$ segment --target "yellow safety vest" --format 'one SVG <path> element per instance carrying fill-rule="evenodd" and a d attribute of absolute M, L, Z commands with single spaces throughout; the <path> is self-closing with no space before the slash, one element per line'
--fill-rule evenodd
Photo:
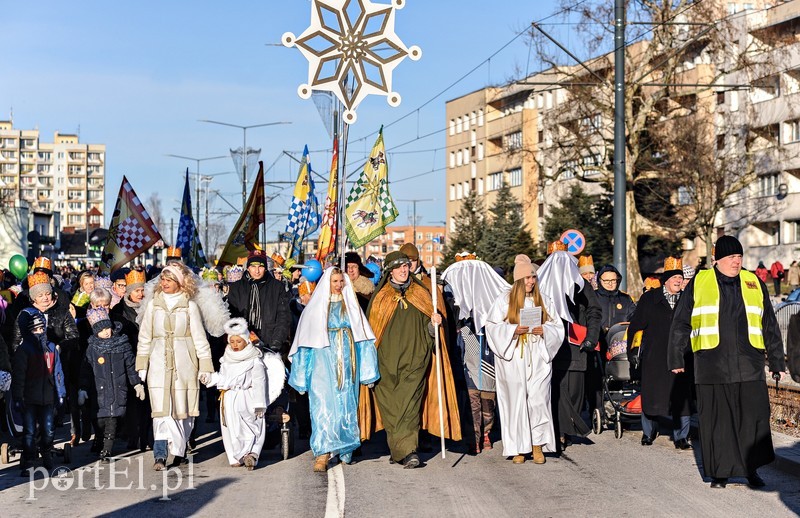
<path fill-rule="evenodd" d="M 694 288 L 694 305 L 691 316 L 692 331 L 690 337 L 693 352 L 716 348 L 720 342 L 719 329 L 720 291 L 714 270 L 703 270 L 695 275 Z M 758 278 L 751 272 L 743 270 L 739 274 L 744 305 L 747 318 L 749 342 L 754 348 L 761 350 L 765 349 L 762 327 L 762 317 L 764 310 L 763 295 Z"/>

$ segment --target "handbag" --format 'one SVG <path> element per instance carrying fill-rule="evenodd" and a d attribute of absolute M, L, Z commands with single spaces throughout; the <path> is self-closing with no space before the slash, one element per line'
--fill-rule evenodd
<path fill-rule="evenodd" d="M 575 346 L 580 347 L 586 339 L 587 334 L 588 330 L 587 327 L 573 322 L 568 322 L 568 340 L 570 344 Z M 599 342 L 595 347 L 596 352 L 600 350 Z"/>

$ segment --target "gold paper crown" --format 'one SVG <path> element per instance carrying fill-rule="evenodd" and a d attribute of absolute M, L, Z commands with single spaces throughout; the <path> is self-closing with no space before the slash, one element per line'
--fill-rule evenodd
<path fill-rule="evenodd" d="M 579 268 L 585 266 L 593 266 L 593 259 L 591 255 L 581 255 L 578 260 L 578 266 Z"/>
<path fill-rule="evenodd" d="M 298 294 L 301 295 L 312 294 L 316 286 L 316 282 L 303 281 L 305 282 L 300 283 L 298 287 Z"/>
<path fill-rule="evenodd" d="M 140 271 L 132 269 L 125 276 L 125 280 L 127 285 L 140 284 L 144 284 L 146 281 L 146 275 L 144 271 Z"/>
<path fill-rule="evenodd" d="M 167 257 L 172 257 L 181 258 L 182 256 L 182 252 L 180 248 L 171 246 L 167 248 Z"/>
<path fill-rule="evenodd" d="M 464 260 L 476 260 L 477 258 L 476 254 L 469 252 L 464 251 L 455 255 L 455 261 L 458 262 Z"/>
<path fill-rule="evenodd" d="M 548 244 L 547 249 L 547 254 L 549 255 L 557 251 L 567 251 L 567 247 L 565 243 L 561 241 L 555 241 Z"/>
<path fill-rule="evenodd" d="M 645 279 L 644 286 L 644 290 L 647 291 L 651 289 L 655 289 L 660 287 L 661 283 L 659 279 L 655 277 L 648 277 Z"/>
<path fill-rule="evenodd" d="M 667 257 L 664 262 L 664 271 L 682 270 L 682 258 Z"/>
<path fill-rule="evenodd" d="M 29 289 L 36 285 L 43 284 L 48 284 L 49 286 L 50 281 L 49 277 L 46 273 L 42 272 L 35 272 L 35 273 L 28 275 L 28 285 Z"/>
<path fill-rule="evenodd" d="M 238 257 L 236 261 L 236 265 L 239 266 L 243 266 L 245 265 L 247 261 L 247 257 L 245 256 L 243 257 Z"/>
<path fill-rule="evenodd" d="M 51 262 L 49 258 L 45 257 L 37 257 L 33 263 L 33 269 L 39 268 L 43 268 L 51 271 Z"/>
<path fill-rule="evenodd" d="M 274 261 L 275 265 L 279 267 L 283 267 L 284 266 L 285 260 L 281 255 L 276 252 L 271 255 L 272 260 Z"/>

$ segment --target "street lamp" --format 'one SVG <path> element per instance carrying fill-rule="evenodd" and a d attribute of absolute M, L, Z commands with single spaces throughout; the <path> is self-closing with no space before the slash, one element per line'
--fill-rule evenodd
<path fill-rule="evenodd" d="M 289 122 L 274 122 L 251 125 L 244 126 L 230 123 L 210 120 L 200 120 L 198 121 L 203 122 L 243 129 L 242 166 L 242 211 L 245 207 L 247 198 L 247 156 L 246 135 L 247 129 L 269 126 L 287 124 L 292 124 Z"/>
<path fill-rule="evenodd" d="M 200 162 L 203 161 L 219 159 L 225 158 L 225 156 L 219 156 L 203 158 L 197 158 L 178 155 L 172 154 L 168 154 L 164 156 L 187 160 L 191 160 L 196 162 L 196 172 L 195 174 L 197 179 L 196 184 L 196 192 L 195 203 L 196 207 L 195 212 L 195 221 L 199 223 L 199 207 L 200 185 Z"/>

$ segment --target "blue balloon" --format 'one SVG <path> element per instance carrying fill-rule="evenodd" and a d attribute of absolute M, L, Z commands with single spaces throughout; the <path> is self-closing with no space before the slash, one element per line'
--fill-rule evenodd
<path fill-rule="evenodd" d="M 372 281 L 376 286 L 380 282 L 381 276 L 381 269 L 379 265 L 375 263 L 369 263 L 364 266 L 368 269 L 373 273 Z"/>
<path fill-rule="evenodd" d="M 322 277 L 323 273 L 323 268 L 321 263 L 315 259 L 304 262 L 305 267 L 303 270 L 303 276 L 310 282 L 316 282 Z"/>

